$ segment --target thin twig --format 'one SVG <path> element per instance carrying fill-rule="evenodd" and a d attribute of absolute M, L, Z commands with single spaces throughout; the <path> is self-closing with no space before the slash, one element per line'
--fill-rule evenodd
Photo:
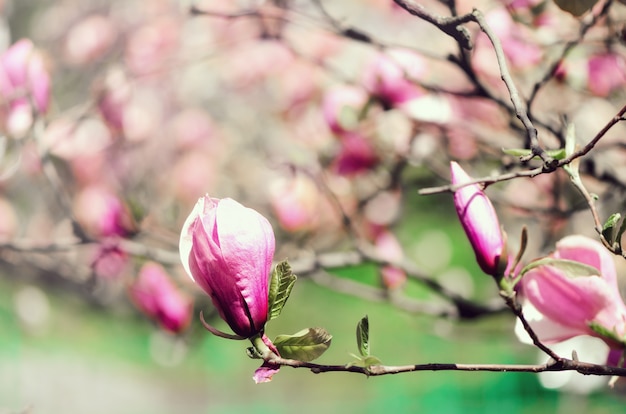
<path fill-rule="evenodd" d="M 365 367 L 347 364 L 343 365 L 327 365 L 282 358 L 271 354 L 266 360 L 268 363 L 295 368 L 305 368 L 314 373 L 337 372 L 347 372 L 361 374 L 367 376 L 379 376 L 421 371 L 472 371 L 495 372 L 523 372 L 536 373 L 550 371 L 575 371 L 585 375 L 610 376 L 626 377 L 626 368 L 613 367 L 589 363 L 563 358 L 557 361 L 550 361 L 544 364 L 531 365 L 513 364 L 467 364 L 445 363 L 432 363 L 394 366 L 376 365 Z"/>
<path fill-rule="evenodd" d="M 556 162 L 553 168 L 546 168 L 545 165 L 531 169 L 512 172 L 494 176 L 485 177 L 474 179 L 463 184 L 449 185 L 425 188 L 418 191 L 419 195 L 429 195 L 447 192 L 453 192 L 465 186 L 469 185 L 482 183 L 486 186 L 494 183 L 506 181 L 521 177 L 532 177 L 546 173 L 551 173 L 557 169 L 571 163 L 571 162 L 588 154 L 613 126 L 624 120 L 624 116 L 626 113 L 626 105 L 613 117 L 607 123 L 596 135 L 596 136 L 583 147 L 569 156 Z"/>
<path fill-rule="evenodd" d="M 581 43 L 589 29 L 595 25 L 599 19 L 607 14 L 609 10 L 613 0 L 607 0 L 603 7 L 586 22 L 581 22 L 578 38 L 568 41 L 560 54 L 559 58 L 553 62 L 540 80 L 535 83 L 527 102 L 529 115 L 532 119 L 531 111 L 532 105 L 540 89 L 552 78 L 563 61 L 572 50 Z"/>
<path fill-rule="evenodd" d="M 537 131 L 529 117 L 525 106 L 520 97 L 519 93 L 510 73 L 507 65 L 503 48 L 499 39 L 495 34 L 487 23 L 482 13 L 478 10 L 474 8 L 472 15 L 482 31 L 486 34 L 493 46 L 500 71 L 501 77 L 506 86 L 517 117 L 522 123 L 526 129 L 529 146 L 531 153 L 528 159 L 529 160 L 535 156 L 539 156 L 547 167 L 553 164 L 557 161 L 551 158 L 539 144 Z"/>
<path fill-rule="evenodd" d="M 434 15 L 428 11 L 421 5 L 416 3 L 411 0 L 394 0 L 395 3 L 411 14 L 416 16 L 434 25 L 443 32 L 455 39 L 464 49 L 468 50 L 472 49 L 471 37 L 468 30 L 462 25 L 471 21 L 475 21 L 474 17 L 470 14 L 448 17 Z"/>

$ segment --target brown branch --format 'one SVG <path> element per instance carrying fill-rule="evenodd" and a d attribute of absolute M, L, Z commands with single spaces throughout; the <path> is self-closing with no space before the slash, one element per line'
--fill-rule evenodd
<path fill-rule="evenodd" d="M 411 14 L 420 18 L 434 25 L 443 32 L 455 39 L 464 49 L 468 50 L 472 49 L 471 37 L 468 30 L 462 25 L 471 21 L 475 21 L 474 17 L 470 14 L 450 17 L 438 16 L 429 12 L 421 5 L 416 3 L 411 0 L 394 0 L 395 3 Z"/>
<path fill-rule="evenodd" d="M 474 20 L 489 39 L 493 46 L 500 71 L 501 77 L 506 86 L 517 117 L 522 123 L 526 129 L 529 146 L 531 153 L 528 159 L 529 160 L 535 156 L 539 156 L 544 162 L 545 166 L 549 168 L 555 164 L 556 160 L 552 159 L 543 149 L 539 144 L 537 130 L 534 126 L 520 97 L 507 65 L 503 49 L 500 40 L 491 29 L 484 18 L 483 14 L 478 10 L 474 9 L 472 13 Z"/>
<path fill-rule="evenodd" d="M 352 251 L 317 254 L 307 258 L 302 258 L 290 262 L 294 274 L 301 276 L 309 276 L 314 282 L 340 292 L 370 300 L 379 301 L 385 300 L 397 308 L 413 313 L 423 313 L 434 316 L 453 317 L 464 319 L 472 319 L 504 312 L 507 308 L 500 303 L 493 303 L 483 304 L 475 302 L 447 289 L 438 282 L 417 268 L 414 264 L 407 260 L 399 262 L 385 260 L 378 255 L 373 247 L 361 241 L 358 251 Z M 387 290 L 367 285 L 354 281 L 331 276 L 323 271 L 327 269 L 352 266 L 371 263 L 381 266 L 390 265 L 402 269 L 408 277 L 427 287 L 440 296 L 450 302 L 451 306 L 436 306 L 400 295 L 391 294 Z"/>
<path fill-rule="evenodd" d="M 566 158 L 557 161 L 547 169 L 545 165 L 531 169 L 507 173 L 496 176 L 477 178 L 462 184 L 441 186 L 425 188 L 418 191 L 419 195 L 429 195 L 446 192 L 453 192 L 465 186 L 469 185 L 482 183 L 486 186 L 494 183 L 506 181 L 521 177 L 533 177 L 541 174 L 554 172 L 559 168 L 569 164 L 575 160 L 588 154 L 613 126 L 624 120 L 624 116 L 626 113 L 626 105 L 613 117 L 607 123 L 596 135 L 596 136 L 583 147 Z"/>
<path fill-rule="evenodd" d="M 467 364 L 445 363 L 432 363 L 394 366 L 376 365 L 365 367 L 347 364 L 343 365 L 327 365 L 282 358 L 275 355 L 271 355 L 265 359 L 268 363 L 295 368 L 305 368 L 316 374 L 328 372 L 345 372 L 361 374 L 368 376 L 379 376 L 421 371 L 473 371 L 496 372 L 524 372 L 535 373 L 551 371 L 575 371 L 585 375 L 612 376 L 626 377 L 626 368 L 613 367 L 583 362 L 564 358 L 557 361 L 550 361 L 544 364 L 531 365 L 511 364 Z"/>

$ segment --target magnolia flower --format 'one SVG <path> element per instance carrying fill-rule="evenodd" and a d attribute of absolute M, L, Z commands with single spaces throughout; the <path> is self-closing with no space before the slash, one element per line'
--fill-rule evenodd
<path fill-rule="evenodd" d="M 244 338 L 249 338 L 262 332 L 268 317 L 268 294 L 270 273 L 275 246 L 274 234 L 271 226 L 267 219 L 254 210 L 245 207 L 230 198 L 220 199 L 212 198 L 207 195 L 199 200 L 183 226 L 179 245 L 182 264 L 189 275 L 211 298 L 220 315 L 237 335 Z"/>
<path fill-rule="evenodd" d="M 454 203 L 458 216 L 475 253 L 477 261 L 483 271 L 493 276 L 501 276 L 506 266 L 505 243 L 496 212 L 491 202 L 477 183 L 459 188 L 454 194 Z M 451 170 L 452 184 L 456 185 L 471 181 L 471 177 L 455 162 L 451 162 Z"/>
<path fill-rule="evenodd" d="M 140 270 L 137 279 L 129 288 L 129 295 L 133 301 L 141 311 L 158 322 L 160 326 L 169 331 L 176 333 L 180 332 L 186 328 L 190 321 L 193 309 L 193 304 L 191 300 L 179 291 L 170 279 L 165 270 L 162 266 L 154 262 L 147 262 Z"/>
<path fill-rule="evenodd" d="M 32 42 L 27 39 L 22 39 L 10 47 L 0 58 L 0 93 L 2 100 L 2 111 L 6 130 L 11 134 L 18 137 L 22 136 L 31 126 L 33 121 L 32 109 L 44 114 L 48 108 L 50 93 L 50 80 L 41 55 L 36 51 Z"/>
<path fill-rule="evenodd" d="M 589 335 L 601 338 L 613 349 L 622 348 L 626 332 L 626 308 L 618 289 L 615 265 L 612 256 L 599 242 L 583 236 L 575 235 L 560 240 L 556 245 L 557 249 L 548 258 L 572 261 L 588 266 L 590 270 L 595 270 L 594 274 L 579 276 L 565 266 L 558 266 L 557 262 L 538 265 L 525 273 L 522 279 L 520 292 L 524 311 L 533 329 L 541 341 L 548 343 L 560 342 L 579 335 Z M 603 330 L 610 333 L 609 337 L 598 331 L 598 327 Z"/>

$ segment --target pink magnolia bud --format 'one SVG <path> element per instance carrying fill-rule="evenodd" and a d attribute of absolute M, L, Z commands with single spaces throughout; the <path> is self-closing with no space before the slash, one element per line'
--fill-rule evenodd
<path fill-rule="evenodd" d="M 234 332 L 241 337 L 248 338 L 263 331 L 268 315 L 268 298 L 269 280 L 275 246 L 274 234 L 271 226 L 267 219 L 253 209 L 247 208 L 230 198 L 222 199 L 211 198 L 207 195 L 200 199 L 187 219 L 182 229 L 179 248 L 183 266 L 192 279 L 209 294 L 215 307 Z"/>
<path fill-rule="evenodd" d="M 161 327 L 169 331 L 176 333 L 180 332 L 188 326 L 193 312 L 193 304 L 191 300 L 177 289 L 162 266 L 153 262 L 148 262 L 141 267 L 136 281 L 129 288 L 129 295 L 138 308 L 151 318 L 157 321 Z"/>
<path fill-rule="evenodd" d="M 502 260 L 506 260 L 504 240 L 497 215 L 491 202 L 477 184 L 473 184 L 462 187 L 454 192 L 455 207 L 459 218 L 469 240 L 474 250 L 478 264 L 484 272 L 493 276 L 501 276 L 506 264 Z M 452 184 L 462 184 L 472 180 L 457 162 L 451 162 L 451 170 Z"/>
<path fill-rule="evenodd" d="M 7 130 L 11 133 L 18 136 L 24 133 L 32 124 L 31 101 L 35 110 L 44 114 L 48 108 L 50 92 L 50 80 L 41 55 L 36 51 L 32 42 L 27 39 L 22 39 L 10 47 L 0 58 L 0 93 L 8 108 L 5 121 Z"/>
<path fill-rule="evenodd" d="M 617 282 L 615 264 L 611 255 L 599 242 L 583 236 L 576 235 L 567 237 L 556 243 L 557 250 L 549 257 L 574 261 L 590 266 L 597 269 L 597 275 L 585 276 L 572 276 L 562 269 L 548 264 L 535 267 L 526 273 L 522 279 L 522 295 L 537 310 L 540 315 L 531 319 L 531 325 L 541 340 L 547 342 L 559 342 L 580 335 L 594 335 L 606 340 L 609 346 L 616 347 L 615 343 L 591 329 L 590 323 L 594 323 L 621 338 L 626 334 L 626 307 L 619 293 Z"/>

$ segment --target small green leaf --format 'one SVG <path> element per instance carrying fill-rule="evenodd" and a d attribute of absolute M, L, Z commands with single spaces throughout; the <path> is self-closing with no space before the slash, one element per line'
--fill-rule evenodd
<path fill-rule="evenodd" d="M 522 269 L 520 273 L 522 275 L 526 274 L 529 271 L 540 266 L 551 266 L 563 271 L 570 278 L 590 276 L 599 276 L 599 270 L 593 267 L 576 261 L 563 259 L 556 259 L 547 257 L 532 262 Z"/>
<path fill-rule="evenodd" d="M 324 328 L 309 328 L 300 331 L 292 335 L 278 335 L 273 342 L 280 354 L 282 358 L 294 359 L 306 362 L 312 361 L 320 356 L 330 347 L 332 336 Z"/>
<path fill-rule="evenodd" d="M 549 156 L 555 159 L 560 160 L 565 158 L 566 156 L 566 152 L 564 148 L 560 148 L 560 149 L 546 151 Z"/>
<path fill-rule="evenodd" d="M 358 349 L 361 356 L 366 357 L 370 355 L 369 342 L 369 325 L 368 316 L 366 315 L 361 319 L 357 325 L 356 332 L 356 336 Z"/>
<path fill-rule="evenodd" d="M 565 139 L 565 149 L 566 157 L 570 157 L 575 151 L 577 146 L 575 130 L 575 125 L 571 122 L 567 127 Z M 580 180 L 579 173 L 579 159 L 575 159 L 570 163 L 563 166 L 563 167 L 570 176 L 573 181 Z"/>
<path fill-rule="evenodd" d="M 347 364 L 347 367 L 354 366 L 358 366 L 368 368 L 374 365 L 379 365 L 382 363 L 380 359 L 374 356 L 371 356 L 361 357 L 351 353 L 349 354 L 356 360 Z"/>
<path fill-rule="evenodd" d="M 365 367 L 369 367 L 375 365 L 380 365 L 381 363 L 380 359 L 374 356 L 368 356 L 362 360 L 362 362 Z"/>
<path fill-rule="evenodd" d="M 590 9 L 596 4 L 598 0 L 554 0 L 555 4 L 560 8 L 565 11 L 577 17 L 580 16 Z"/>
<path fill-rule="evenodd" d="M 615 228 L 619 222 L 621 218 L 621 213 L 614 213 L 608 218 L 604 224 L 602 230 L 602 236 L 612 244 L 615 240 Z"/>
<path fill-rule="evenodd" d="M 621 250 L 622 249 L 621 240 L 622 236 L 626 230 L 626 219 L 624 219 L 621 224 L 617 233 L 616 238 L 615 236 L 615 241 Z"/>
<path fill-rule="evenodd" d="M 618 343 L 622 344 L 626 344 L 626 338 L 620 338 L 615 329 L 609 329 L 605 327 L 594 321 L 592 321 L 588 323 L 589 328 L 601 336 L 605 338 L 610 339 Z"/>
<path fill-rule="evenodd" d="M 513 148 L 511 149 L 501 149 L 505 154 L 518 157 L 524 157 L 528 156 L 532 153 L 530 149 Z M 548 155 L 552 158 L 559 160 L 565 158 L 566 152 L 564 148 L 552 150 L 547 150 L 546 153 Z"/>
<path fill-rule="evenodd" d="M 531 154 L 531 150 L 530 149 L 512 148 L 511 149 L 503 148 L 502 150 L 505 154 L 518 157 L 522 157 L 527 156 Z"/>
<path fill-rule="evenodd" d="M 292 272 L 289 264 L 286 260 L 277 264 L 272 274 L 270 282 L 268 302 L 269 304 L 269 320 L 277 318 L 280 314 L 289 296 L 297 278 Z"/>

